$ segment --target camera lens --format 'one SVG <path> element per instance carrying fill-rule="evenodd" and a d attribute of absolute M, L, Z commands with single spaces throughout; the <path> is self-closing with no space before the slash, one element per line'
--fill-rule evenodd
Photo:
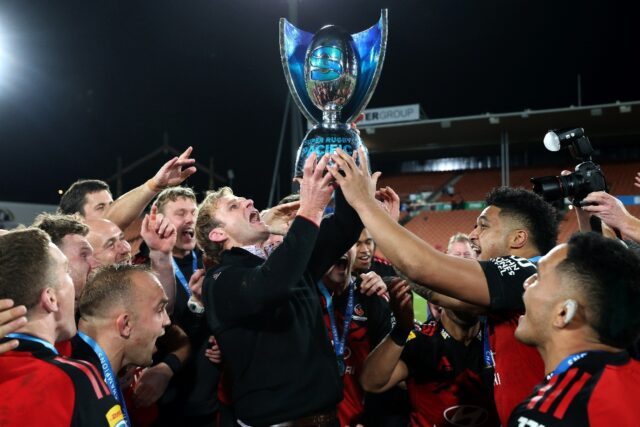
<path fill-rule="evenodd" d="M 542 196 L 545 200 L 549 201 L 553 201 L 565 197 L 564 190 L 564 186 L 562 181 L 561 183 L 561 177 L 549 176 L 544 177 L 531 178 L 531 182 L 533 185 L 533 191 L 538 194 Z"/>

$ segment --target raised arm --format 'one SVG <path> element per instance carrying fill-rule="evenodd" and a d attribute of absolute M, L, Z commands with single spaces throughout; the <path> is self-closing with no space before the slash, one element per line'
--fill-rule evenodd
<path fill-rule="evenodd" d="M 148 216 L 146 214 L 141 227 L 141 235 L 149 249 L 150 266 L 160 281 L 169 300 L 167 307 L 167 313 L 172 314 L 175 305 L 176 287 L 175 275 L 171 261 L 172 257 L 172 250 L 176 240 L 176 230 L 174 225 L 166 218 L 161 214 L 157 214 L 157 208 L 155 205 Z"/>
<path fill-rule="evenodd" d="M 123 230 L 142 214 L 145 208 L 158 193 L 164 189 L 173 186 L 179 185 L 196 171 L 194 164 L 196 160 L 190 158 L 192 147 L 190 147 L 178 157 L 174 157 L 163 165 L 154 176 L 145 183 L 133 189 L 121 196 L 110 205 L 105 215 L 105 218 L 111 220 Z"/>
<path fill-rule="evenodd" d="M 266 306 L 288 298 L 299 284 L 301 279 L 306 272 L 318 233 L 318 228 L 324 209 L 328 203 L 333 192 L 330 174 L 322 175 L 328 161 L 328 157 L 324 157 L 315 165 L 315 155 L 311 155 L 305 164 L 304 173 L 300 193 L 300 209 L 281 245 L 279 245 L 263 264 L 255 268 L 231 267 L 222 269 L 218 275 L 210 275 L 215 282 L 213 287 L 209 286 L 205 278 L 205 306 L 214 304 L 218 318 L 239 319 L 259 313 Z"/>
<path fill-rule="evenodd" d="M 490 298 L 487 281 L 478 261 L 452 257 L 438 251 L 394 221 L 377 202 L 372 195 L 374 183 L 367 168 L 356 166 L 354 161 L 341 150 L 332 157 L 336 165 L 328 169 L 341 188 L 347 200 L 359 214 L 365 226 L 372 235 L 378 246 L 391 263 L 415 282 L 426 284 L 435 291 L 476 305 L 489 306 Z"/>
<path fill-rule="evenodd" d="M 364 363 L 360 379 L 361 385 L 365 391 L 378 393 L 383 392 L 391 388 L 401 381 L 407 378 L 409 371 L 407 365 L 400 359 L 409 333 L 413 327 L 413 309 L 411 301 L 411 291 L 406 281 L 394 280 L 390 286 L 390 304 L 397 322 L 390 334 L 386 336 L 378 346 L 369 354 Z"/>

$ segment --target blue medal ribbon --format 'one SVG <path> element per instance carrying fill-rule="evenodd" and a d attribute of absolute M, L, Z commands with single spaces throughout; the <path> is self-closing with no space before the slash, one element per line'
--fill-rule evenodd
<path fill-rule="evenodd" d="M 355 289 L 354 282 L 349 282 L 349 291 L 346 309 L 344 314 L 343 329 L 343 334 L 341 338 L 338 332 L 332 298 L 326 286 L 320 280 L 317 284 L 318 289 L 325 298 L 327 310 L 329 316 L 334 346 L 334 350 L 336 354 L 340 375 L 344 375 L 345 370 L 344 361 L 344 354 L 345 346 L 348 335 L 353 314 L 354 296 L 354 291 Z"/>
<path fill-rule="evenodd" d="M 118 382 L 117 378 L 112 369 L 111 364 L 102 348 L 92 338 L 80 331 L 77 332 L 78 336 L 86 343 L 90 346 L 98 357 L 100 362 L 104 380 L 116 400 L 120 403 L 127 426 L 131 426 L 131 424 L 122 391 Z"/>
<path fill-rule="evenodd" d="M 30 335 L 19 333 L 10 333 L 4 336 L 8 338 L 23 340 L 30 341 L 38 343 L 42 345 L 57 355 L 59 354 L 55 346 L 48 342 L 40 338 Z"/>
<path fill-rule="evenodd" d="M 569 356 L 562 360 L 558 366 L 554 369 L 555 370 L 546 376 L 547 381 L 556 375 L 559 375 L 565 372 L 574 364 L 589 354 L 591 352 L 582 352 L 580 353 L 576 353 Z"/>
<path fill-rule="evenodd" d="M 176 262 L 174 257 L 172 256 L 171 260 L 175 276 L 176 276 L 190 298 L 192 295 L 188 281 L 185 276 L 180 269 Z M 196 254 L 194 250 L 191 251 L 192 257 L 192 275 L 197 269 L 197 258 Z"/>
<path fill-rule="evenodd" d="M 481 316 L 481 323 L 483 330 L 483 344 L 484 366 L 486 368 L 495 368 L 495 361 L 492 352 L 490 348 L 489 337 L 488 322 L 486 316 Z"/>

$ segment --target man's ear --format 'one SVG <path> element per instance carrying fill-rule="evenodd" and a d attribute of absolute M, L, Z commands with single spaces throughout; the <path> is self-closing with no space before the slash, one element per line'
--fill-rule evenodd
<path fill-rule="evenodd" d="M 528 238 L 528 232 L 523 229 L 517 229 L 512 232 L 510 238 L 510 247 L 513 249 L 519 249 L 523 247 L 527 244 Z"/>
<path fill-rule="evenodd" d="M 220 243 L 225 241 L 228 237 L 223 229 L 219 227 L 215 227 L 217 228 L 212 229 L 209 234 L 208 236 L 209 240 L 216 243 Z"/>
<path fill-rule="evenodd" d="M 563 328 L 567 326 L 574 318 L 578 307 L 578 303 L 573 299 L 566 299 L 563 303 L 556 315 L 554 317 L 553 325 L 559 328 Z"/>
<path fill-rule="evenodd" d="M 131 316 L 127 313 L 121 313 L 116 319 L 116 325 L 119 333 L 121 337 L 125 338 L 129 338 L 131 334 L 132 325 L 132 321 Z"/>
<path fill-rule="evenodd" d="M 48 287 L 41 291 L 40 298 L 40 304 L 49 312 L 58 312 L 59 307 L 56 294 L 54 288 Z"/>

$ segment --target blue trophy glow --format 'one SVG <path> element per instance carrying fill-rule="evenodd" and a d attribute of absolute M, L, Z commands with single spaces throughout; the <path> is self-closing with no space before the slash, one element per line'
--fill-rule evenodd
<path fill-rule="evenodd" d="M 378 23 L 365 31 L 350 35 L 338 26 L 327 25 L 314 34 L 300 30 L 283 18 L 280 21 L 280 53 L 287 83 L 297 105 L 304 115 L 314 126 L 305 136 L 298 151 L 294 177 L 301 177 L 305 160 L 312 152 L 316 152 L 319 157 L 340 148 L 347 153 L 351 154 L 363 145 L 358 133 L 351 128 L 351 124 L 365 108 L 371 97 L 379 79 L 386 50 L 387 40 L 387 10 L 383 9 Z"/>

